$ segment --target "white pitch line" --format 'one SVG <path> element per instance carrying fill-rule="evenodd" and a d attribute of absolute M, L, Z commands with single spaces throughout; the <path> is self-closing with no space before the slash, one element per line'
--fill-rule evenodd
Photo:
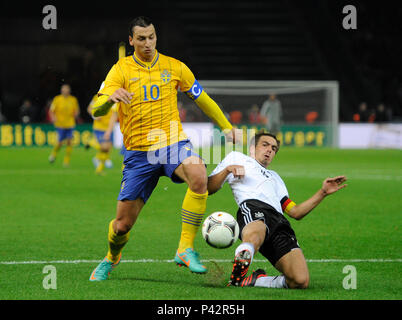
<path fill-rule="evenodd" d="M 31 261 L 0 261 L 0 265 L 24 265 L 39 264 L 70 264 L 93 263 L 98 263 L 102 260 L 51 260 L 49 261 L 33 260 Z M 363 262 L 370 263 L 398 263 L 402 262 L 402 259 L 306 259 L 307 262 L 314 263 L 356 263 Z M 174 260 L 142 259 L 137 260 L 121 260 L 121 263 L 173 263 Z M 231 260 L 206 259 L 200 261 L 203 262 L 210 262 L 229 263 L 233 261 Z M 267 260 L 261 260 L 255 259 L 254 262 L 267 262 Z"/>
<path fill-rule="evenodd" d="M 67 171 L 55 170 L 29 169 L 22 170 L 16 169 L 0 169 L 0 176 L 3 175 L 63 175 L 82 174 L 83 170 L 73 169 Z M 367 172 L 363 172 L 361 173 L 353 173 L 347 176 L 349 180 L 370 180 L 401 181 L 402 179 L 402 175 L 397 172 L 393 174 L 386 173 L 386 174 Z M 313 179 L 317 178 L 321 179 L 321 177 L 328 174 L 323 171 L 311 173 L 307 173 L 303 171 L 297 171 L 283 170 L 282 176 L 286 178 L 302 178 Z"/>
<path fill-rule="evenodd" d="M 351 174 L 346 176 L 349 178 L 347 179 L 352 180 L 381 180 L 394 181 L 392 180 L 400 181 L 402 180 L 402 176 L 400 175 L 392 175 L 370 174 Z M 287 171 L 289 172 L 284 172 L 281 176 L 285 177 L 294 178 L 307 178 L 311 179 L 316 178 L 321 178 L 326 174 L 316 173 L 293 172 Z"/>

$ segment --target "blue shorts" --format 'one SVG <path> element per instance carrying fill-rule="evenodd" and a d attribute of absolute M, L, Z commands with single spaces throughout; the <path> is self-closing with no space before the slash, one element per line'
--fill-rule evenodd
<path fill-rule="evenodd" d="M 74 128 L 56 128 L 56 129 L 58 136 L 58 142 L 61 142 L 66 139 L 72 139 L 73 137 L 73 132 Z"/>
<path fill-rule="evenodd" d="M 123 177 L 118 200 L 134 200 L 141 198 L 145 203 L 149 198 L 157 184 L 160 176 L 168 176 L 174 183 L 184 183 L 181 179 L 174 174 L 175 169 L 187 158 L 191 156 L 201 157 L 193 151 L 191 142 L 188 140 L 184 140 L 169 146 L 153 151 L 130 151 L 126 150 L 124 154 L 124 163 L 125 167 L 123 171 Z"/>
<path fill-rule="evenodd" d="M 124 145 L 125 144 L 123 144 L 120 151 L 120 154 L 124 156 L 126 149 Z"/>
<path fill-rule="evenodd" d="M 110 138 L 109 140 L 105 140 L 104 137 L 104 135 L 106 131 L 97 130 L 93 130 L 93 132 L 99 144 L 106 142 L 113 142 L 113 132 L 111 133 Z"/>

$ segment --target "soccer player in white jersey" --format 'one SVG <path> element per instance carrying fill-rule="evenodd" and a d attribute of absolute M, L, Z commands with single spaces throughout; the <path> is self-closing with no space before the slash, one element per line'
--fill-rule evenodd
<path fill-rule="evenodd" d="M 284 216 L 284 212 L 292 218 L 300 220 L 319 204 L 325 197 L 347 186 L 345 176 L 339 176 L 325 179 L 320 189 L 309 199 L 299 204 L 295 204 L 289 197 L 287 189 L 284 182 L 276 172 L 267 169 L 279 150 L 280 143 L 274 135 L 267 133 L 260 133 L 255 135 L 250 144 L 250 156 L 237 152 L 230 152 L 215 169 L 208 178 L 208 191 L 210 195 L 218 191 L 225 182 L 229 183 L 239 208 L 237 215 L 242 243 L 236 249 L 232 273 L 230 278 L 229 285 L 277 288 L 307 288 L 309 283 L 309 274 L 305 258 L 289 222 Z M 258 251 L 267 258 L 276 269 L 280 271 L 283 275 L 274 277 L 266 275 L 263 269 L 258 269 L 248 276 L 246 276 L 254 255 Z"/>

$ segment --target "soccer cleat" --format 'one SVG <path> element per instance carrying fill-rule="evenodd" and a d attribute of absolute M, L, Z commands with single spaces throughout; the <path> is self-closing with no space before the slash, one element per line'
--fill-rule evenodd
<path fill-rule="evenodd" d="M 234 260 L 232 272 L 229 283 L 229 285 L 239 286 L 242 281 L 245 277 L 248 271 L 251 261 L 251 255 L 250 251 L 246 250 L 243 250 L 236 255 Z"/>
<path fill-rule="evenodd" d="M 121 259 L 121 255 L 120 254 L 119 260 L 115 263 L 113 263 L 105 257 L 103 261 L 95 268 L 91 275 L 89 279 L 91 281 L 100 281 L 107 280 L 112 270 L 119 264 Z"/>
<path fill-rule="evenodd" d="M 249 276 L 244 278 L 238 286 L 243 287 L 251 286 L 255 286 L 256 280 L 261 277 L 265 277 L 266 275 L 265 271 L 261 269 L 258 269 L 258 270 L 251 272 L 253 273 Z"/>
<path fill-rule="evenodd" d="M 109 169 L 112 168 L 113 168 L 113 162 L 109 159 L 108 158 L 105 162 L 105 167 Z"/>
<path fill-rule="evenodd" d="M 93 157 L 92 160 L 92 162 L 95 168 L 97 168 L 100 162 L 100 160 L 95 157 Z"/>
<path fill-rule="evenodd" d="M 50 156 L 49 154 L 48 160 L 50 164 L 51 162 L 51 164 L 55 162 L 56 159 L 54 155 L 52 154 Z"/>
<path fill-rule="evenodd" d="M 203 265 L 201 263 L 199 259 L 199 254 L 196 252 L 191 248 L 187 248 L 184 252 L 180 253 L 177 250 L 174 260 L 178 266 L 185 266 L 189 268 L 192 272 L 197 273 L 204 274 L 202 273 L 207 273 L 208 269 Z"/>

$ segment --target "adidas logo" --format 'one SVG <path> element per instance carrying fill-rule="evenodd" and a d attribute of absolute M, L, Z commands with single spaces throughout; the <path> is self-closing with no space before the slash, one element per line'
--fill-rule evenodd
<path fill-rule="evenodd" d="M 255 215 L 256 218 L 260 218 L 264 217 L 264 214 L 261 212 L 256 212 Z"/>

